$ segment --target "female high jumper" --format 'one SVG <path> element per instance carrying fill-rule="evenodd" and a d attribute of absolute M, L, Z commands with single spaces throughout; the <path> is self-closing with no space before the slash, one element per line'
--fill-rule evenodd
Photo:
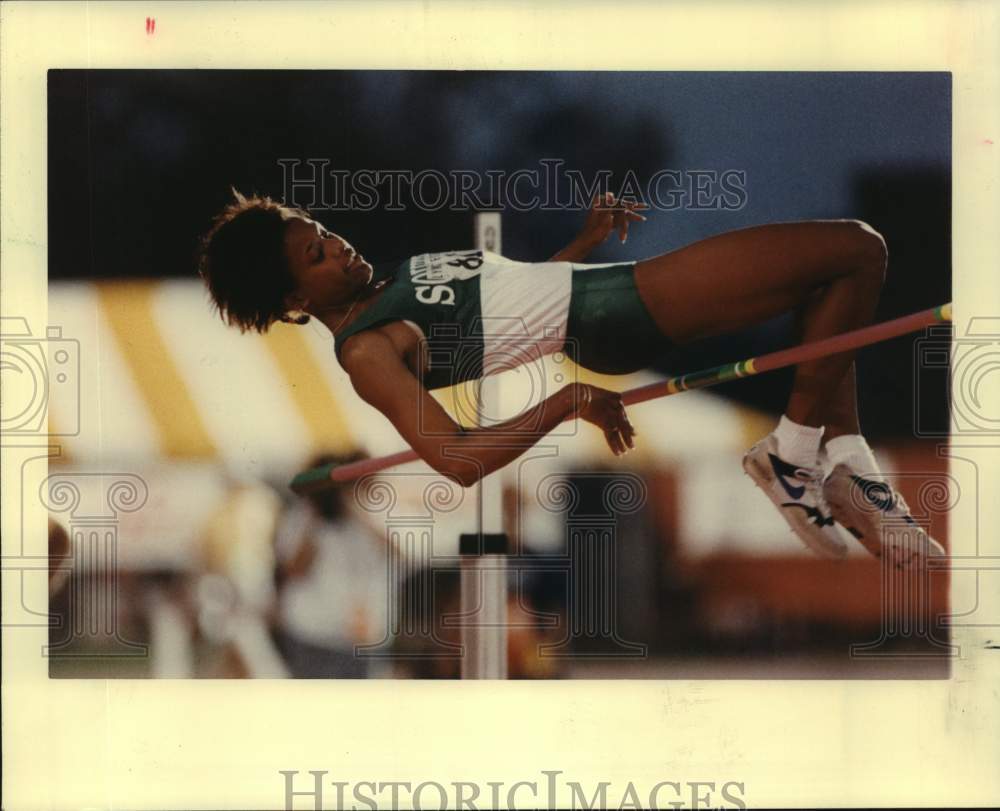
<path fill-rule="evenodd" d="M 304 324 L 313 316 L 333 333 L 336 355 L 360 397 L 383 413 L 420 457 L 440 473 L 467 486 L 511 462 L 564 420 L 576 416 L 600 428 L 616 456 L 634 447 L 634 431 L 618 393 L 587 384 L 569 384 L 514 419 L 494 426 L 466 429 L 453 420 L 428 391 L 492 373 L 543 354 L 563 351 L 583 367 L 604 374 L 628 374 L 644 368 L 674 345 L 738 330 L 793 310 L 801 315 L 803 342 L 817 341 L 870 324 L 887 268 L 887 246 L 878 232 L 859 220 L 827 220 L 771 224 L 731 231 L 646 260 L 606 265 L 579 264 L 614 232 L 624 243 L 631 222 L 644 220 L 638 206 L 608 194 L 596 196 L 579 236 L 545 263 L 518 263 L 489 252 L 469 250 L 415 256 L 401 263 L 373 267 L 354 247 L 300 210 L 260 196 L 245 197 L 234 191 L 236 199 L 219 213 L 201 245 L 200 272 L 224 321 L 245 331 L 264 332 L 276 321 Z M 858 425 L 853 352 L 798 364 L 787 406 L 775 429 L 746 452 L 742 466 L 808 547 L 826 557 L 843 557 L 849 548 L 841 526 L 878 557 L 883 551 L 899 565 L 943 551 L 913 520 L 905 503 L 886 481 Z M 918 541 L 905 547 L 883 542 L 883 522 L 910 525 Z"/>

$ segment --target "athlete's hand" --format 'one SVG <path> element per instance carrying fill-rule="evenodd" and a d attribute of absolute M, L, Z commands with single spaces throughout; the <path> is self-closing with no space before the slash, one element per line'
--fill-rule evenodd
<path fill-rule="evenodd" d="M 645 221 L 645 217 L 637 212 L 649 207 L 643 203 L 618 200 L 609 192 L 595 195 L 582 230 L 572 242 L 549 259 L 550 262 L 583 262 L 594 249 L 603 243 L 612 233 L 617 232 L 622 244 L 626 241 L 630 224 L 637 221 Z"/>
<path fill-rule="evenodd" d="M 621 455 L 634 448 L 635 431 L 627 416 L 620 393 L 604 389 L 588 384 L 578 384 L 577 416 L 601 429 L 604 433 L 609 446 L 615 455 Z"/>
<path fill-rule="evenodd" d="M 611 192 L 594 196 L 581 236 L 595 246 L 603 243 L 612 233 L 617 232 L 621 243 L 625 243 L 631 222 L 647 220 L 638 211 L 648 208 L 647 204 L 616 199 Z"/>

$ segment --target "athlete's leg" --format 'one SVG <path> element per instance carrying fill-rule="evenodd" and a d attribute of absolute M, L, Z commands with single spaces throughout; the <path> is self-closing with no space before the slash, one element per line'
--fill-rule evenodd
<path fill-rule="evenodd" d="M 853 361 L 848 370 L 835 390 L 825 412 L 823 441 L 828 441 L 837 437 L 847 435 L 860 437 L 860 427 L 857 404 L 856 383 L 856 365 Z M 820 303 L 822 290 L 811 295 L 797 313 L 797 331 L 800 342 L 805 329 L 805 325 L 811 321 L 814 308 Z"/>
<path fill-rule="evenodd" d="M 862 327 L 871 321 L 886 268 L 885 242 L 874 230 L 857 221 L 824 221 L 763 226 L 728 233 L 636 265 L 636 287 L 657 325 L 672 341 L 683 342 L 745 327 L 787 311 L 796 311 L 800 318 L 802 342 L 810 342 Z M 857 417 L 854 393 L 853 354 L 845 354 L 798 365 L 787 409 L 775 431 L 754 445 L 743 458 L 744 469 L 775 505 L 799 537 L 818 553 L 840 558 L 847 553 L 846 538 L 834 523 L 824 493 L 819 451 L 824 426 L 832 424 L 837 435 L 856 430 Z"/>
<path fill-rule="evenodd" d="M 881 471 L 876 457 L 861 433 L 857 410 L 856 381 L 856 364 L 852 363 L 844 377 L 834 391 L 825 413 L 824 439 L 829 472 L 823 484 L 823 495 L 832 516 L 840 525 L 846 528 L 873 554 L 880 556 L 886 553 L 899 566 L 912 565 L 923 557 L 944 554 L 943 548 L 914 521 L 904 499 L 895 492 Z M 800 311 L 800 325 L 808 323 L 812 311 L 821 297 L 814 293 Z M 882 526 L 887 519 L 897 526 L 909 526 L 909 532 L 883 533 Z"/>
<path fill-rule="evenodd" d="M 856 364 L 852 362 L 840 383 L 836 388 L 826 409 L 824 422 L 825 428 L 823 440 L 827 442 L 838 437 L 848 435 L 861 435 L 857 404 L 856 381 Z"/>
<path fill-rule="evenodd" d="M 642 299 L 663 333 L 679 343 L 739 329 L 806 305 L 802 337 L 806 343 L 862 327 L 871 321 L 886 268 L 886 246 L 880 235 L 862 222 L 843 220 L 766 225 L 727 233 L 637 264 L 635 270 L 636 285 Z M 822 426 L 828 409 L 851 366 L 854 353 L 843 354 L 798 365 L 787 412 L 788 419 L 805 426 Z"/>

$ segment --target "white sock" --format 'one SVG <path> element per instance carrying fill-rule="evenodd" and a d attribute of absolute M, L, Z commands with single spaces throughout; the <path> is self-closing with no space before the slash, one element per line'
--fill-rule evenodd
<path fill-rule="evenodd" d="M 885 480 L 872 451 L 862 435 L 843 435 L 828 440 L 825 447 L 831 468 L 838 464 L 846 464 L 858 474 L 866 478 L 881 481 Z"/>
<path fill-rule="evenodd" d="M 824 427 L 813 427 L 801 425 L 790 420 L 783 414 L 774 433 L 778 448 L 778 455 L 784 460 L 800 467 L 814 468 L 819 467 L 818 458 L 820 443 L 824 431 Z"/>

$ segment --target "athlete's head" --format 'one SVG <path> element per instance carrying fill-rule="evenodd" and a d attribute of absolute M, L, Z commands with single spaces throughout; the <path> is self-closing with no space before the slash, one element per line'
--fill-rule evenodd
<path fill-rule="evenodd" d="M 345 240 L 329 232 L 303 211 L 260 196 L 245 197 L 234 190 L 234 200 L 220 212 L 202 241 L 199 260 L 199 270 L 223 319 L 243 331 L 265 332 L 276 320 L 306 323 L 309 313 L 318 314 L 350 302 L 357 297 L 371 279 L 372 269 Z"/>

